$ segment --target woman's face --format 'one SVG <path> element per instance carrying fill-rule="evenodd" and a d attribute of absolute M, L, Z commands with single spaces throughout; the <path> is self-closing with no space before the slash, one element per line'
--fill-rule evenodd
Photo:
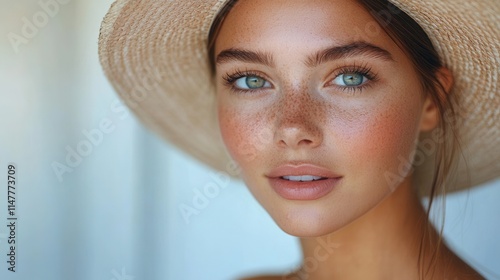
<path fill-rule="evenodd" d="M 252 193 L 284 231 L 297 236 L 320 236 L 334 231 L 346 225 L 373 208 L 394 190 L 394 178 L 407 178 L 407 168 L 401 168 L 410 161 L 420 130 L 430 129 L 429 125 L 436 115 L 422 91 L 418 77 L 409 59 L 362 6 L 353 1 L 316 0 L 312 1 L 294 0 L 240 0 L 229 13 L 222 26 L 215 45 L 216 73 L 219 124 L 224 142 L 231 155 L 240 166 L 243 178 Z"/>

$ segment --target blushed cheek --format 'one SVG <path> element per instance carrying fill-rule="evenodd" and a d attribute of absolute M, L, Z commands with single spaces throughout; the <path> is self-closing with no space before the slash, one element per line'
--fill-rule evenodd
<path fill-rule="evenodd" d="M 419 113 L 415 108 L 407 108 L 407 110 L 396 106 L 382 111 L 366 114 L 352 123 L 345 130 L 350 140 L 348 151 L 350 166 L 373 176 L 382 176 L 387 172 L 398 172 L 399 166 L 401 162 L 406 160 L 410 161 L 409 157 L 414 148 L 418 133 Z M 375 181 L 376 177 L 369 180 Z M 399 174 L 403 177 L 407 174 Z"/>
<path fill-rule="evenodd" d="M 255 160 L 258 155 L 259 150 L 262 150 L 262 144 L 258 136 L 262 134 L 259 129 L 263 125 L 252 121 L 253 118 L 247 117 L 242 117 L 242 114 L 236 110 L 227 109 L 219 107 L 218 113 L 219 115 L 219 122 L 222 138 L 229 153 L 236 162 L 243 167 L 247 164 Z"/>

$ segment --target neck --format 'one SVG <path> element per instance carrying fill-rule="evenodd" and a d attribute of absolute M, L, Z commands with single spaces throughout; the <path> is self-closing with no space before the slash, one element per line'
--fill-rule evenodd
<path fill-rule="evenodd" d="M 304 259 L 303 266 L 297 273 L 299 279 L 418 279 L 418 275 L 427 272 L 419 268 L 419 263 L 426 268 L 435 261 L 432 256 L 436 251 L 439 235 L 433 228 L 426 218 L 426 213 L 421 204 L 417 195 L 413 190 L 409 179 L 407 179 L 389 196 L 373 209 L 355 221 L 343 228 L 333 233 L 317 238 L 302 238 L 301 243 Z M 420 246 L 423 246 L 424 255 L 420 260 L 421 253 Z M 443 252 L 448 250 L 443 246 Z M 438 253 L 437 259 L 441 258 Z"/>

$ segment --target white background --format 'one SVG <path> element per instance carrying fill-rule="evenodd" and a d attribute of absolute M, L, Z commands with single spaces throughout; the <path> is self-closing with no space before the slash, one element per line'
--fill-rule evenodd
<path fill-rule="evenodd" d="M 33 23 L 33 16 L 43 11 L 37 0 L 0 0 L 2 4 L 0 12 L 0 186 L 0 279 L 94 280 L 187 279 L 234 279 L 238 276 L 272 272 L 286 272 L 294 268 L 301 258 L 297 240 L 283 233 L 254 200 L 241 182 L 232 181 L 199 212 L 186 223 L 178 208 L 183 205 L 191 205 L 197 191 L 214 182 L 213 171 L 202 166 L 146 131 L 139 125 L 134 117 L 112 109 L 118 100 L 103 74 L 98 62 L 97 41 L 100 22 L 112 0 L 88 1 L 70 0 L 44 22 L 41 16 L 40 28 L 15 49 L 7 36 L 12 32 L 21 35 L 25 17 Z M 472 191 L 447 197 L 445 232 L 447 240 L 460 255 L 485 275 L 490 271 L 500 275 L 500 181 Z M 8 162 L 15 162 L 18 168 L 17 209 L 17 273 L 7 271 L 6 173 Z M 107 118 L 115 129 L 103 137 L 71 172 L 64 173 L 60 181 L 53 169 L 54 162 L 65 163 L 68 147 L 74 149 L 87 138 L 82 131 L 93 131 Z"/>

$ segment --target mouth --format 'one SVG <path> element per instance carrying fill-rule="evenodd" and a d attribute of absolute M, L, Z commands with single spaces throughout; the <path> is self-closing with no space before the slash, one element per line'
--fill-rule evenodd
<path fill-rule="evenodd" d="M 312 181 L 325 180 L 329 178 L 319 176 L 309 175 L 308 175 L 290 176 L 292 175 L 288 176 L 281 176 L 280 178 L 285 180 L 297 182 L 310 182 Z"/>
<path fill-rule="evenodd" d="M 284 165 L 274 169 L 270 173 L 266 175 L 271 186 L 278 195 L 288 200 L 317 200 L 329 194 L 343 177 L 325 168 L 310 164 L 302 164 L 300 165 Z"/>

